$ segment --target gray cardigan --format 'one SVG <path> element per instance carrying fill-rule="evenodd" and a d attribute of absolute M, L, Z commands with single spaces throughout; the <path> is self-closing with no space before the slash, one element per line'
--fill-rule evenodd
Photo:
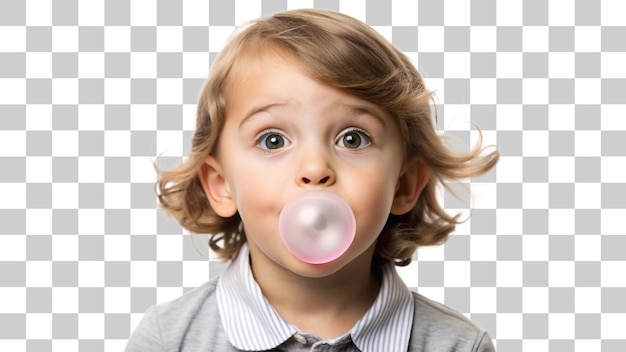
<path fill-rule="evenodd" d="M 219 316 L 215 292 L 217 284 L 217 278 L 199 287 L 172 301 L 149 308 L 128 342 L 125 352 L 171 352 L 180 351 L 184 352 L 199 351 L 233 352 L 238 351 L 228 341 Z M 407 351 L 426 351 L 430 352 L 467 351 L 486 352 L 495 351 L 491 339 L 487 333 L 475 325 L 460 313 L 446 306 L 428 299 L 414 292 L 415 311 L 411 339 Z M 370 351 L 374 352 L 395 352 L 393 351 Z"/>

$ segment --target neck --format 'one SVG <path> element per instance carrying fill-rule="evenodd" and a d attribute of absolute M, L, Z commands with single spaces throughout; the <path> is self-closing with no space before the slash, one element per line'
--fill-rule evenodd
<path fill-rule="evenodd" d="M 301 276 L 279 265 L 266 265 L 266 261 L 271 259 L 252 255 L 252 271 L 265 297 L 283 319 L 305 332 L 314 334 L 323 339 L 327 339 L 341 336 L 348 332 L 368 310 L 378 295 L 381 281 L 380 277 L 371 270 L 374 245 L 363 254 L 336 272 L 328 276 L 317 278 L 313 278 Z"/>

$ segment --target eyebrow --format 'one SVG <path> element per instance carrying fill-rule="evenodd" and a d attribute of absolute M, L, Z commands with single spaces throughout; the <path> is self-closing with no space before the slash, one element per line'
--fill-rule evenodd
<path fill-rule="evenodd" d="M 272 104 L 265 105 L 258 107 L 256 107 L 252 109 L 247 113 L 246 113 L 244 117 L 241 121 L 239 125 L 240 128 L 250 117 L 262 112 L 266 112 L 274 108 L 284 106 L 287 104 L 278 103 L 274 103 Z"/>

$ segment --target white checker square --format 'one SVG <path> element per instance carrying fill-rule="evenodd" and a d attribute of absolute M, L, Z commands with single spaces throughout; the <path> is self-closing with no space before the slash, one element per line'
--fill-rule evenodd
<path fill-rule="evenodd" d="M 185 0 L 187 1 L 181 2 L 183 19 L 182 18 L 182 23 L 186 26 L 208 26 L 209 24 L 208 18 L 209 10 L 209 2 L 202 0 Z M 237 12 L 245 7 L 241 6 L 243 7 L 237 9 Z M 239 5 L 241 1 L 237 1 L 237 5 Z"/>
<path fill-rule="evenodd" d="M 156 26 L 157 12 L 157 2 L 150 0 L 133 0 L 130 5 L 130 20 L 131 26 Z"/>
<path fill-rule="evenodd" d="M 0 311 L 3 314 L 17 314 L 22 313 L 26 311 L 26 287 L 0 287 L 0 297 L 3 297 L 0 301 Z M 0 243 L 2 243 L 1 237 L 0 239 Z"/>
<path fill-rule="evenodd" d="M 525 52 L 549 52 L 549 27 L 545 26 L 526 26 L 522 28 L 522 50 Z"/>
<path fill-rule="evenodd" d="M 602 78 L 622 78 L 626 77 L 626 65 L 623 63 L 626 62 L 626 52 L 602 52 L 601 55 L 601 66 L 600 64 Z"/>
<path fill-rule="evenodd" d="M 262 3 L 255 0 L 237 0 L 237 8 L 235 14 L 235 22 L 238 26 L 247 22 L 255 19 L 259 17 L 262 13 L 261 8 Z"/>
<path fill-rule="evenodd" d="M 600 316 L 602 329 L 601 330 L 601 339 L 612 340 L 624 340 L 625 335 L 624 332 L 624 328 L 626 325 L 626 314 L 622 313 L 605 313 Z"/>
<path fill-rule="evenodd" d="M 565 130 L 569 131 L 571 130 L 575 130 L 575 109 L 574 105 L 567 105 L 549 105 L 548 108 L 549 113 L 548 128 L 550 130 L 557 130 L 561 131 Z"/>
<path fill-rule="evenodd" d="M 130 104 L 131 90 L 131 81 L 127 79 L 106 79 L 104 85 L 105 96 L 104 100 L 105 104 Z"/>
<path fill-rule="evenodd" d="M 53 54 L 45 52 L 31 52 L 26 55 L 26 78 L 52 78 L 52 70 Z"/>
<path fill-rule="evenodd" d="M 416 251 L 418 255 L 419 261 L 443 261 L 444 257 L 444 253 L 443 246 L 426 246 L 422 247 L 418 247 L 417 251 Z"/>
<path fill-rule="evenodd" d="M 78 209 L 78 185 L 74 183 L 52 183 L 52 194 L 57 196 L 52 196 L 52 208 L 57 209 Z"/>
<path fill-rule="evenodd" d="M 105 58 L 104 53 L 100 52 L 79 52 L 78 55 L 78 77 L 83 78 L 103 78 L 104 76 Z"/>
<path fill-rule="evenodd" d="M 601 185 L 598 183 L 578 183 L 574 185 L 575 187 L 575 207 L 581 209 L 597 209 L 601 208 Z"/>
<path fill-rule="evenodd" d="M 156 262 L 145 262 L 135 261 L 130 263 L 130 283 L 131 287 L 156 287 L 156 275 L 157 269 Z"/>
<path fill-rule="evenodd" d="M 446 78 L 470 78 L 470 52 L 449 52 L 445 53 L 444 62 L 444 70 Z"/>
<path fill-rule="evenodd" d="M 496 52 L 497 48 L 497 31 L 496 27 L 490 26 L 471 26 L 470 29 L 470 52 Z"/>
<path fill-rule="evenodd" d="M 0 157 L 26 157 L 26 131 L 0 131 Z"/>
<path fill-rule="evenodd" d="M 314 0 L 287 0 L 287 8 L 288 10 L 304 8 L 310 8 L 314 7 Z"/>
<path fill-rule="evenodd" d="M 182 79 L 174 78 L 168 79 L 164 78 L 160 78 L 157 82 L 157 101 L 161 104 L 182 104 L 183 100 L 183 83 Z"/>
<path fill-rule="evenodd" d="M 157 304 L 158 304 L 170 301 L 175 299 L 181 296 L 183 292 L 182 288 L 172 287 L 158 287 L 157 290 Z"/>
<path fill-rule="evenodd" d="M 54 235 L 52 239 L 52 261 L 78 261 L 78 251 L 79 247 L 78 240 L 78 235 Z"/>
<path fill-rule="evenodd" d="M 339 5 L 340 7 L 339 9 L 341 13 L 343 13 L 355 18 L 361 21 L 366 21 L 366 7 L 364 2 L 350 1 L 340 1 Z"/>
<path fill-rule="evenodd" d="M 91 340 L 104 339 L 105 325 L 104 321 L 105 315 L 97 313 L 81 313 L 78 317 L 78 338 L 82 340 Z"/>
<path fill-rule="evenodd" d="M 184 106 L 183 104 L 182 116 L 182 120 L 183 124 L 182 129 L 185 131 L 191 131 L 191 132 L 195 131 L 195 125 L 196 121 L 195 120 L 197 108 L 196 105 L 192 104 L 185 104 Z"/>
<path fill-rule="evenodd" d="M 626 104 L 613 104 L 609 105 L 602 105 L 600 109 L 602 118 L 601 121 L 601 130 L 610 130 L 621 131 L 626 130 L 626 118 L 623 117 L 626 116 Z"/>
<path fill-rule="evenodd" d="M 79 127 L 78 125 L 79 130 L 84 130 L 99 131 L 103 130 L 105 126 L 104 119 L 104 106 L 97 104 L 82 104 L 84 105 L 79 105 L 78 110 L 79 116 L 84 117 L 78 119 Z"/>
<path fill-rule="evenodd" d="M 447 104 L 443 107 L 445 116 L 444 125 L 444 129 L 447 133 L 447 131 L 467 131 L 471 127 L 470 118 L 470 106 L 466 104 Z M 454 135 L 451 140 L 452 143 L 456 142 Z"/>
<path fill-rule="evenodd" d="M 52 287 L 52 262 L 48 261 L 26 261 L 26 287 Z"/>
<path fill-rule="evenodd" d="M 626 157 L 612 157 L 604 157 L 600 159 L 601 163 L 601 182 L 610 183 L 622 183 L 626 178 Z"/>
<path fill-rule="evenodd" d="M 157 73 L 157 57 L 156 53 L 148 52 L 132 52 L 130 56 L 130 76 L 133 78 L 155 78 Z"/>
<path fill-rule="evenodd" d="M 446 261 L 443 263 L 445 272 L 444 281 L 444 287 L 471 287 L 470 282 L 471 273 L 470 268 L 470 263 L 467 261 Z M 417 281 L 414 286 L 408 285 L 412 287 L 417 287 Z"/>
<path fill-rule="evenodd" d="M 104 186 L 104 204 L 105 208 L 110 209 L 130 209 L 131 201 L 130 196 L 131 192 L 131 188 L 129 183 L 106 183 Z"/>
<path fill-rule="evenodd" d="M 550 288 L 557 287 L 575 287 L 575 263 L 571 261 L 549 261 L 548 264 L 549 279 L 548 282 Z"/>
<path fill-rule="evenodd" d="M 392 40 L 392 26 L 370 26 L 375 30 L 387 40 L 391 42 Z"/>
<path fill-rule="evenodd" d="M 601 8 L 601 22 L 603 26 L 624 26 L 624 5 L 623 1 L 619 0 L 603 0 Z"/>
<path fill-rule="evenodd" d="M 472 209 L 496 209 L 496 183 L 470 183 L 470 190 L 472 195 L 471 204 Z"/>
<path fill-rule="evenodd" d="M 601 233 L 604 235 L 624 235 L 624 225 L 623 221 L 624 217 L 624 209 L 602 209 L 601 224 Z"/>
<path fill-rule="evenodd" d="M 549 317 L 548 325 L 548 338 L 552 340 L 573 340 L 575 337 L 575 314 L 565 313 L 551 313 Z"/>
<path fill-rule="evenodd" d="M 153 161 L 148 157 L 130 157 L 130 165 L 131 169 L 130 180 L 131 183 L 151 183 L 156 181 L 157 174 L 153 167 Z"/>
<path fill-rule="evenodd" d="M 549 185 L 546 183 L 522 183 L 523 204 L 522 205 L 524 209 L 545 209 L 549 208 Z"/>
<path fill-rule="evenodd" d="M 131 289 L 128 287 L 106 287 L 104 290 L 104 311 L 107 313 L 126 313 L 131 311 L 131 304 L 130 300 L 131 296 Z"/>
<path fill-rule="evenodd" d="M 166 156 L 182 156 L 183 152 L 182 147 L 183 135 L 181 131 L 157 131 L 157 153 L 161 154 L 162 153 Z"/>
<path fill-rule="evenodd" d="M 181 54 L 183 63 L 182 72 L 183 78 L 199 78 L 204 79 L 208 76 L 209 70 L 209 53 L 193 52 L 185 52 Z"/>
<path fill-rule="evenodd" d="M 623 274 L 626 272 L 626 261 L 602 261 L 601 264 L 601 285 L 604 287 L 626 287 L 626 275 Z"/>
<path fill-rule="evenodd" d="M 78 6 L 78 22 L 79 26 L 104 26 L 105 7 L 104 0 L 90 0 L 88 6 Z"/>
<path fill-rule="evenodd" d="M 55 339 L 53 340 L 52 341 L 52 350 L 54 351 L 75 352 L 80 352 L 78 349 L 78 340 L 72 339 L 63 340 L 59 339 Z"/>
<path fill-rule="evenodd" d="M 497 338 L 500 340 L 521 340 L 523 336 L 523 315 L 516 313 L 501 313 L 497 315 L 496 324 L 496 329 L 498 333 Z"/>
<path fill-rule="evenodd" d="M 549 135 L 547 131 L 543 131 L 525 130 L 522 136 L 522 153 L 525 157 L 532 156 L 548 156 L 549 146 Z"/>
<path fill-rule="evenodd" d="M 0 47 L 0 52 L 26 52 L 26 27 L 22 26 L 0 26 L 0 37 L 3 41 Z"/>
<path fill-rule="evenodd" d="M 182 256 L 183 252 L 181 235 L 159 235 L 157 238 L 157 261 L 178 261 L 182 260 Z"/>
<path fill-rule="evenodd" d="M 462 0 L 445 0 L 444 3 L 444 26 L 470 26 L 470 15 L 471 11 L 470 6 L 470 2 Z"/>
<path fill-rule="evenodd" d="M 523 109 L 521 105 L 507 104 L 501 105 L 496 105 L 496 115 L 497 127 L 498 131 L 517 131 L 522 130 L 523 126 Z"/>
<path fill-rule="evenodd" d="M 52 312 L 57 313 L 78 313 L 78 300 L 79 302 L 78 287 L 53 287 L 52 290 Z"/>
<path fill-rule="evenodd" d="M 574 28 L 575 52 L 601 52 L 601 27 L 597 26 L 578 26 Z M 602 7 L 604 8 L 604 2 Z M 603 25 L 607 25 L 604 22 Z"/>
<path fill-rule="evenodd" d="M 601 261 L 601 238 L 602 238 L 599 234 L 589 235 L 582 235 L 580 234 L 575 236 L 574 240 L 575 242 L 575 261 Z M 603 282 L 602 284 L 604 287 L 605 285 Z"/>
<path fill-rule="evenodd" d="M 157 233 L 157 221 L 156 210 L 152 209 L 131 209 L 131 234 L 136 235 L 144 235 L 142 234 L 151 235 Z"/>
<path fill-rule="evenodd" d="M 44 313 L 28 313 L 26 321 L 26 336 L 25 336 L 27 340 L 48 340 L 52 339 L 52 314 Z"/>
<path fill-rule="evenodd" d="M 105 236 L 104 241 L 105 250 L 104 253 L 104 261 L 130 261 L 130 236 L 116 235 L 108 235 L 110 236 Z"/>
<path fill-rule="evenodd" d="M 74 104 L 78 104 L 79 90 L 79 83 L 78 79 L 70 78 L 55 78 L 52 82 L 52 103 L 60 105 L 66 104 L 67 105 Z"/>
<path fill-rule="evenodd" d="M 470 254 L 470 259 L 480 261 L 492 261 L 496 260 L 497 247 L 495 235 L 472 235 L 471 239 Z"/>
<path fill-rule="evenodd" d="M 549 345 L 549 341 L 545 339 L 523 339 L 522 344 L 522 351 L 544 352 L 550 352 Z"/>
<path fill-rule="evenodd" d="M 575 133 L 574 149 L 574 154 L 578 157 L 582 157 L 589 156 L 587 157 L 601 156 L 601 144 L 602 146 L 601 137 L 601 131 L 589 131 L 577 130 Z"/>
<path fill-rule="evenodd" d="M 5 340 L 0 340 L 0 350 L 3 351 L 26 351 L 26 340 L 24 339 L 14 339 L 8 340 L 10 339 L 3 339 Z M 27 330 L 28 332 L 28 328 L 27 326 Z"/>
<path fill-rule="evenodd" d="M 524 287 L 522 290 L 522 305 L 524 314 L 533 313 L 544 313 L 549 311 L 549 287 Z"/>
<path fill-rule="evenodd" d="M 418 268 L 418 263 L 415 261 L 411 261 L 408 266 L 400 267 L 396 266 L 396 271 L 403 281 L 408 287 L 418 287 L 418 274 L 417 276 Z"/>
<path fill-rule="evenodd" d="M 496 6 L 496 22 L 498 26 L 522 26 L 523 0 L 514 0 L 507 2 L 507 6 Z"/>
<path fill-rule="evenodd" d="M 74 26 L 52 26 L 52 52 L 78 52 L 78 40 L 79 36 L 78 31 L 78 27 Z"/>
<path fill-rule="evenodd" d="M 183 267 L 182 272 L 182 285 L 185 287 L 198 287 L 205 283 L 205 282 L 209 280 L 209 265 L 208 261 L 186 261 L 182 263 Z"/>
<path fill-rule="evenodd" d="M 496 288 L 492 287 L 472 287 L 470 290 L 470 311 L 473 313 L 496 313 L 496 304 L 497 300 L 496 295 Z"/>
<path fill-rule="evenodd" d="M 7 234 L 3 234 L 0 238 L 0 257 L 4 261 L 26 261 L 26 236 L 20 235 Z M 0 301 L 0 311 L 4 311 L 1 305 L 2 304 Z"/>
<path fill-rule="evenodd" d="M 550 0 L 548 4 L 549 4 L 548 13 L 549 18 L 548 19 L 550 26 L 575 26 L 575 7 L 570 0 Z"/>
<path fill-rule="evenodd" d="M 495 104 L 497 100 L 497 79 L 479 78 L 475 78 L 470 80 L 470 104 Z"/>
<path fill-rule="evenodd" d="M 548 69 L 548 74 L 550 78 L 571 78 L 575 76 L 575 54 L 572 52 L 549 52 Z"/>
<path fill-rule="evenodd" d="M 130 131 L 123 131 L 109 130 L 104 133 L 104 152 L 105 156 L 110 157 L 126 157 L 130 154 L 131 150 L 130 143 L 131 145 Z"/>
<path fill-rule="evenodd" d="M 48 0 L 29 0 L 25 1 L 26 9 L 26 26 L 52 26 L 52 2 Z M 3 39 L 8 38 L 0 35 Z"/>
<path fill-rule="evenodd" d="M 521 157 L 505 156 L 507 157 L 501 157 L 497 165 L 497 181 L 504 183 L 522 183 L 523 167 L 523 158 Z"/>
<path fill-rule="evenodd" d="M 523 58 L 522 53 L 516 52 L 497 52 L 496 55 L 496 60 L 497 64 L 496 69 L 496 75 L 499 79 L 508 78 L 522 78 L 523 76 L 522 67 L 523 69 Z"/>
<path fill-rule="evenodd" d="M 0 104 L 26 104 L 26 80 L 22 79 L 6 78 L 0 79 Z"/>
<path fill-rule="evenodd" d="M 554 235 L 570 235 L 575 233 L 575 218 L 576 214 L 574 209 L 548 209 L 548 215 L 549 221 L 548 228 L 549 234 Z"/>
<path fill-rule="evenodd" d="M 601 103 L 601 80 L 593 78 L 586 79 L 582 78 L 579 78 L 574 80 L 575 88 L 575 102 L 578 104 L 594 104 L 596 105 Z"/>
<path fill-rule="evenodd" d="M 534 78 L 532 79 L 524 79 L 522 86 L 523 93 L 522 91 L 523 99 L 522 97 L 523 104 L 548 104 L 549 100 L 549 80 L 542 78 Z"/>
<path fill-rule="evenodd" d="M 227 40 L 231 35 L 235 28 L 234 26 L 210 26 L 209 29 L 209 52 L 220 52 L 226 43 Z"/>
<path fill-rule="evenodd" d="M 183 27 L 177 26 L 160 26 L 156 28 L 157 47 L 156 47 L 158 52 L 173 52 L 178 53 L 183 51 Z M 180 6 L 184 6 L 181 3 Z"/>
<path fill-rule="evenodd" d="M 418 52 L 444 52 L 444 27 L 438 26 L 422 26 L 418 28 Z"/>
<path fill-rule="evenodd" d="M 426 297 L 431 300 L 436 302 L 443 303 L 444 301 L 445 295 L 445 291 L 443 287 L 419 287 L 417 290 L 418 293 Z"/>
<path fill-rule="evenodd" d="M 522 262 L 518 261 L 500 261 L 496 263 L 496 287 L 521 287 L 523 284 L 523 269 Z"/>
<path fill-rule="evenodd" d="M 392 22 L 394 26 L 418 26 L 418 16 L 414 15 L 418 12 L 418 2 L 411 0 L 396 0 L 392 2 Z"/>
<path fill-rule="evenodd" d="M 496 233 L 504 235 L 516 235 L 520 234 L 523 227 L 523 213 L 521 209 L 496 209 Z"/>
<path fill-rule="evenodd" d="M 104 276 L 105 269 L 104 268 L 104 262 L 100 261 L 80 261 L 78 269 L 78 282 L 80 287 L 103 287 L 105 283 Z"/>
<path fill-rule="evenodd" d="M 127 26 L 104 26 L 104 52 L 131 52 L 131 27 Z"/>
<path fill-rule="evenodd" d="M 52 209 L 26 209 L 26 235 L 50 235 L 52 231 Z M 14 248 L 18 253 L 22 253 L 18 248 Z"/>
<path fill-rule="evenodd" d="M 577 287 L 575 297 L 575 313 L 597 313 L 601 311 L 601 301 L 602 303 L 601 294 L 601 287 Z"/>
<path fill-rule="evenodd" d="M 78 231 L 80 235 L 99 235 L 103 234 L 105 225 L 104 222 L 104 209 L 78 209 Z"/>
<path fill-rule="evenodd" d="M 100 183 L 104 182 L 105 168 L 104 162 L 105 162 L 104 158 L 100 157 L 80 157 L 78 165 L 78 178 L 79 182 L 84 183 Z"/>
<path fill-rule="evenodd" d="M 575 180 L 575 161 L 574 157 L 559 157 L 553 156 L 548 158 L 549 172 L 549 182 L 554 183 L 573 183 Z"/>
<path fill-rule="evenodd" d="M 535 235 L 533 236 L 527 236 L 522 239 L 522 257 L 523 261 L 549 261 L 549 245 L 548 236 Z"/>
<path fill-rule="evenodd" d="M 134 118 L 130 120 L 131 124 L 130 129 L 136 131 L 151 131 L 157 129 L 157 118 Z M 152 105 L 139 105 L 135 104 L 130 107 L 131 116 L 141 117 L 152 116 L 157 116 L 156 106 Z"/>

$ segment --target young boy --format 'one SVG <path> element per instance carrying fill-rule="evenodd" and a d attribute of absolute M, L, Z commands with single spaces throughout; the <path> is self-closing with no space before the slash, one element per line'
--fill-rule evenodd
<path fill-rule="evenodd" d="M 408 265 L 417 246 L 443 243 L 459 220 L 446 214 L 436 199 L 436 187 L 446 181 L 476 176 L 491 169 L 498 160 L 497 150 L 483 155 L 480 145 L 468 154 L 453 154 L 445 147 L 433 127 L 430 108 L 431 96 L 410 60 L 367 25 L 347 16 L 324 10 L 299 10 L 283 12 L 254 22 L 238 30 L 215 61 L 199 102 L 196 129 L 189 159 L 175 170 L 163 172 L 157 184 L 161 206 L 191 232 L 213 234 L 208 244 L 223 260 L 232 260 L 223 275 L 173 301 L 149 309 L 128 343 L 127 351 L 422 351 L 494 351 L 490 336 L 456 311 L 411 292 L 397 275 L 394 265 Z M 278 221 L 282 208 L 294 197 L 310 190 L 322 190 L 339 196 L 350 206 L 356 220 L 356 234 L 348 249 L 337 258 L 324 264 L 311 264 L 291 254 L 279 238 Z"/>

